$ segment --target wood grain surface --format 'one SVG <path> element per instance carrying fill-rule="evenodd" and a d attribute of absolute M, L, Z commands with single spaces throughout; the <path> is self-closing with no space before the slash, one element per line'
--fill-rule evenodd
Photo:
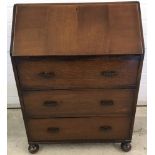
<path fill-rule="evenodd" d="M 80 88 L 100 88 L 111 87 L 136 85 L 137 77 L 137 73 L 139 61 L 136 59 L 123 60 L 116 59 L 118 58 L 112 59 L 107 59 L 103 60 L 100 58 L 94 58 L 90 60 L 85 59 L 80 61 L 80 60 L 63 61 L 40 59 L 34 59 L 36 60 L 30 58 L 29 60 L 19 59 L 17 67 L 19 74 L 20 82 L 23 89 L 44 89 L 48 88 L 57 89 Z"/>
<path fill-rule="evenodd" d="M 14 28 L 14 34 L 12 52 L 13 56 L 27 56 L 50 55 L 96 55 L 129 54 L 139 54 L 143 53 L 143 44 L 142 39 L 140 18 L 139 7 L 139 3 L 135 2 L 128 3 L 111 3 L 89 4 L 49 4 L 32 4 L 16 5 L 15 19 Z"/>
<path fill-rule="evenodd" d="M 102 139 L 106 140 L 113 139 L 128 139 L 129 137 L 129 127 L 130 121 L 128 117 L 99 117 L 90 117 L 88 118 L 69 118 L 49 119 L 32 119 L 28 120 L 28 127 L 30 138 L 33 141 L 44 141 L 65 140 L 74 140 L 83 139 L 87 140 L 92 139 Z M 119 122 L 119 126 L 118 128 L 118 124 Z"/>
<path fill-rule="evenodd" d="M 115 114 L 120 115 L 128 115 L 131 113 L 134 99 L 135 91 L 136 90 L 128 89 L 118 89 L 98 90 L 86 90 L 80 89 L 82 90 L 63 90 L 41 91 L 29 91 L 23 92 L 23 97 L 26 114 L 30 117 L 42 118 L 55 117 L 60 117 L 73 116 L 77 117 L 83 115 L 87 116 L 88 115 L 107 115 L 107 114 L 111 115 Z"/>

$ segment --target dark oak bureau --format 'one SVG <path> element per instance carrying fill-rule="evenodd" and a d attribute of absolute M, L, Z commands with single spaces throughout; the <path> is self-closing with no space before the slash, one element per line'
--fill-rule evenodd
<path fill-rule="evenodd" d="M 140 6 L 138 2 L 113 2 L 109 3 L 103 3 L 47 4 L 15 4 L 14 11 L 12 29 L 12 39 L 10 52 L 23 115 L 29 146 L 29 152 L 34 153 L 39 150 L 39 144 L 48 143 L 73 142 L 114 142 L 121 143 L 121 149 L 128 152 L 131 148 L 131 143 L 138 93 L 144 53 L 144 46 L 140 10 Z"/>

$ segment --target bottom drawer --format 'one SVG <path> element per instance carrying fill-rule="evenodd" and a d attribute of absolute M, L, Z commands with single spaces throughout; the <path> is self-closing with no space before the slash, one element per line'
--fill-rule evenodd
<path fill-rule="evenodd" d="M 85 118 L 62 118 L 42 119 L 32 119 L 28 120 L 28 126 L 29 140 L 32 141 L 51 141 L 72 140 L 119 140 L 128 139 L 129 137 L 129 131 L 130 119 L 127 117 L 89 117 Z"/>

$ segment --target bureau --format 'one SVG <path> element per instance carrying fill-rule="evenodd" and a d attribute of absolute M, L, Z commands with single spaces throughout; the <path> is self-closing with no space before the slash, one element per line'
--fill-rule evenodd
<path fill-rule="evenodd" d="M 12 38 L 10 51 L 22 112 L 29 145 L 28 149 L 30 153 L 36 153 L 39 149 L 39 144 L 49 143 L 76 142 L 112 142 L 121 143 L 122 150 L 128 152 L 131 148 L 131 144 L 135 113 L 144 53 L 144 46 L 140 10 L 140 6 L 138 2 L 113 2 L 109 3 L 46 4 L 15 4 L 14 9 L 12 28 Z"/>

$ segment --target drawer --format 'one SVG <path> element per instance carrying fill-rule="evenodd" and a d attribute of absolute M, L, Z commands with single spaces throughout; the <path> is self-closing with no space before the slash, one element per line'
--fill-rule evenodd
<path fill-rule="evenodd" d="M 104 59 L 100 58 L 92 59 L 85 59 L 79 60 L 75 59 L 67 61 L 66 60 L 48 59 L 25 59 L 19 58 L 17 66 L 18 70 L 18 73 L 22 89 L 44 89 L 48 88 L 57 89 L 80 88 L 95 88 L 112 87 L 121 86 L 136 85 L 137 77 L 137 73 L 139 61 L 136 59 L 124 59 L 126 60 L 118 59 Z"/>
<path fill-rule="evenodd" d="M 29 137 L 31 141 L 43 141 L 72 140 L 89 140 L 102 139 L 100 140 L 120 139 L 120 140 L 129 138 L 129 129 L 130 121 L 128 117 L 89 117 L 87 118 L 67 118 L 47 119 L 30 119 L 28 122 L 28 129 Z"/>
<path fill-rule="evenodd" d="M 135 94 L 135 90 L 129 89 L 100 89 L 94 90 L 96 89 L 92 89 L 90 90 L 62 90 L 40 91 L 27 91 L 23 92 L 24 106 L 27 114 L 30 116 L 46 117 L 51 116 L 63 116 L 78 115 L 105 114 L 111 113 L 114 114 L 125 114 L 130 113 L 132 108 L 134 96 Z"/>

